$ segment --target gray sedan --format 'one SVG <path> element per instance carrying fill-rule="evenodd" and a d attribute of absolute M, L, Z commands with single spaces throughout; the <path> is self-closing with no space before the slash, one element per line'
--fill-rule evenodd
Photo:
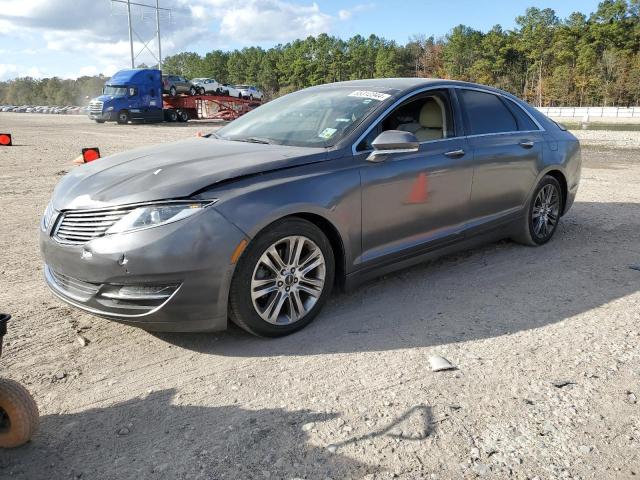
<path fill-rule="evenodd" d="M 548 243 L 575 198 L 581 171 L 580 146 L 574 135 L 509 93 L 474 84 L 441 80 L 391 79 L 344 82 L 305 89 L 265 104 L 211 135 L 121 153 L 78 167 L 60 181 L 42 219 L 40 240 L 47 284 L 60 299 L 95 315 L 156 331 L 206 331 L 226 329 L 228 318 L 254 335 L 279 336 L 301 329 L 315 318 L 335 286 L 348 289 L 384 273 L 483 242 L 509 237 L 531 247 Z"/>

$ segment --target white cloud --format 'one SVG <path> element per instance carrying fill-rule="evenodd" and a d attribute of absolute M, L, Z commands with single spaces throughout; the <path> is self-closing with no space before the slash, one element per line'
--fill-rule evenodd
<path fill-rule="evenodd" d="M 172 9 L 171 16 L 163 13 L 161 25 L 163 57 L 186 50 L 219 48 L 230 45 L 249 45 L 257 43 L 278 43 L 331 31 L 337 21 L 350 19 L 356 13 L 372 8 L 374 4 L 361 4 L 341 11 L 335 16 L 324 12 L 317 3 L 306 0 L 244 0 L 240 3 L 226 0 L 161 0 L 161 6 Z M 76 65 L 86 59 L 86 65 L 78 67 L 77 75 L 103 72 L 108 75 L 117 69 L 129 66 L 130 50 L 125 6 L 108 0 L 0 0 L 0 38 L 10 42 L 19 37 L 22 45 L 42 45 L 29 62 L 37 61 L 38 57 L 73 54 L 77 60 Z M 140 37 L 134 36 L 134 53 L 142 52 L 135 63 L 155 64 L 155 58 L 144 48 L 144 42 L 151 40 L 149 47 L 154 53 L 158 50 L 155 41 L 155 18 L 152 11 L 132 6 L 133 25 Z M 19 75 L 38 70 L 30 65 L 11 65 L 0 71 L 0 78 Z"/>
<path fill-rule="evenodd" d="M 375 3 L 367 3 L 365 4 L 359 4 L 349 9 L 341 9 L 338 13 L 338 18 L 344 21 L 349 20 L 357 13 L 363 12 L 375 8 Z"/>
<path fill-rule="evenodd" d="M 224 37 L 240 43 L 247 43 L 268 41 L 273 42 L 286 41 L 330 31 L 333 23 L 333 17 L 321 11 L 318 4 L 301 5 L 279 0 L 246 0 L 237 7 L 233 6 L 221 9 L 215 15 L 220 21 L 220 34 Z"/>
<path fill-rule="evenodd" d="M 0 81 L 18 77 L 27 77 L 40 78 L 44 76 L 42 71 L 37 67 L 27 67 L 22 65 L 10 64 L 0 64 Z"/>

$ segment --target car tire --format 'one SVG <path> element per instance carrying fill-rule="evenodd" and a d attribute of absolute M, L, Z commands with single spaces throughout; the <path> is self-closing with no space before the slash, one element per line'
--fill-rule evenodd
<path fill-rule="evenodd" d="M 129 112 L 125 110 L 121 110 L 118 114 L 117 121 L 118 124 L 126 124 L 128 123 L 130 119 Z"/>
<path fill-rule="evenodd" d="M 105 123 L 105 120 L 95 120 L 96 123 L 101 124 Z"/>
<path fill-rule="evenodd" d="M 0 379 L 0 416 L 4 418 L 2 423 L 7 425 L 0 432 L 0 448 L 12 448 L 20 446 L 29 441 L 38 428 L 39 420 L 39 415 L 37 406 L 33 398 L 27 390 L 21 384 L 9 379 Z"/>
<path fill-rule="evenodd" d="M 243 253 L 239 261 L 231 283 L 229 299 L 229 316 L 233 322 L 251 334 L 264 337 L 278 337 L 290 334 L 301 329 L 310 323 L 319 313 L 331 292 L 335 274 L 335 263 L 333 251 L 329 241 L 323 232 L 315 225 L 302 219 L 290 218 L 275 222 L 255 237 Z M 285 267 L 277 273 L 271 268 L 279 262 L 272 252 L 280 252 L 278 257 Z M 269 293 L 255 295 L 256 289 L 265 284 L 264 290 L 269 289 Z M 293 251 L 298 252 L 299 262 L 287 252 Z M 301 273 L 312 266 L 311 270 Z"/>
<path fill-rule="evenodd" d="M 558 180 L 549 175 L 545 175 L 538 184 L 529 200 L 525 209 L 525 214 L 519 222 L 517 229 L 517 233 L 513 236 L 513 240 L 524 245 L 533 246 L 539 246 L 548 242 L 553 236 L 558 226 L 564 204 L 564 200 L 562 190 Z"/>
<path fill-rule="evenodd" d="M 195 96 L 197 93 L 197 89 L 193 86 L 192 85 L 189 89 L 189 93 L 191 96 Z"/>
<path fill-rule="evenodd" d="M 177 93 L 176 87 L 175 86 L 171 86 L 169 90 L 169 92 L 170 96 L 175 97 Z"/>

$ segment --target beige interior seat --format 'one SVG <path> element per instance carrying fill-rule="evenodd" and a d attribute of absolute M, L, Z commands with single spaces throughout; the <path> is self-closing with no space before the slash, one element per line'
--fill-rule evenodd
<path fill-rule="evenodd" d="M 441 106 L 433 99 L 429 99 L 424 104 L 420 112 L 419 121 L 421 128 L 414 132 L 419 142 L 438 139 L 443 138 L 443 128 L 444 124 L 443 119 L 443 112 Z"/>

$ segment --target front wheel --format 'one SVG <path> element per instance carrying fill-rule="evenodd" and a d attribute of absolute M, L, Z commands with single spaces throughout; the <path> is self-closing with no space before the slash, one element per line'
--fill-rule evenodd
<path fill-rule="evenodd" d="M 518 242 L 526 245 L 537 246 L 547 243 L 553 236 L 557 228 L 560 219 L 562 206 L 564 201 L 561 187 L 558 181 L 554 177 L 547 175 L 539 183 L 533 193 L 532 197 L 529 201 L 526 209 L 525 216 L 522 220 L 517 233 L 513 238 Z"/>
<path fill-rule="evenodd" d="M 117 122 L 120 124 L 127 124 L 129 121 L 129 113 L 125 110 L 123 110 L 118 113 L 118 115 Z"/>
<path fill-rule="evenodd" d="M 170 96 L 175 97 L 177 93 L 175 86 L 171 86 L 169 90 L 169 92 Z"/>
<path fill-rule="evenodd" d="M 329 296 L 333 284 L 335 272 L 334 254 L 327 238 L 316 225 L 301 219 L 286 219 L 273 224 L 255 238 L 241 257 L 232 281 L 229 301 L 230 317 L 238 326 L 255 335 L 267 337 L 276 337 L 290 334 L 308 325 L 319 312 Z"/>
<path fill-rule="evenodd" d="M 20 446 L 29 441 L 37 429 L 39 421 L 39 415 L 37 405 L 27 390 L 21 385 L 13 380 L 5 379 L 0 379 L 0 448 L 12 448 Z"/>
<path fill-rule="evenodd" d="M 195 87 L 193 86 L 192 85 L 189 89 L 189 93 L 191 96 L 195 96 L 197 93 L 197 91 Z"/>

